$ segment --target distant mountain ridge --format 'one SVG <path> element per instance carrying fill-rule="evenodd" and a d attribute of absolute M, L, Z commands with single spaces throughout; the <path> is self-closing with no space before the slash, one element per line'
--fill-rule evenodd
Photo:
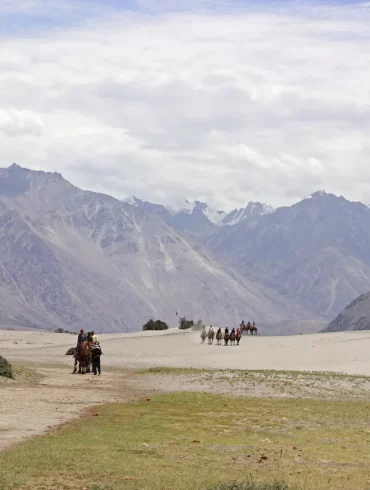
<path fill-rule="evenodd" d="M 229 264 L 251 279 L 277 291 L 288 301 L 301 303 L 318 317 L 330 320 L 353 299 L 370 289 L 370 209 L 361 203 L 352 202 L 321 191 L 292 206 L 277 208 L 274 213 L 262 216 L 256 221 L 244 221 L 227 231 L 223 229 L 211 237 L 209 243 L 211 247 L 217 254 L 221 254 Z"/>
<path fill-rule="evenodd" d="M 172 325 L 176 324 L 175 312 L 216 325 L 234 325 L 243 318 L 267 324 L 275 321 L 279 326 L 278 331 L 283 333 L 285 320 L 291 333 L 295 321 L 321 324 L 331 320 L 356 298 L 370 290 L 370 209 L 363 204 L 320 191 L 293 205 L 274 209 L 262 203 L 250 203 L 244 208 L 225 213 L 199 201 L 178 203 L 174 208 L 134 199 L 120 201 L 110 196 L 78 189 L 57 173 L 30 170 L 14 165 L 0 170 L 0 324 L 11 324 L 32 327 L 94 328 L 99 331 L 126 331 L 138 329 L 151 317 L 159 318 Z"/>
<path fill-rule="evenodd" d="M 266 204 L 255 202 L 249 202 L 245 208 L 235 209 L 228 213 L 214 208 L 205 203 L 198 201 L 190 201 L 186 199 L 177 202 L 175 206 L 167 206 L 150 203 L 133 196 L 121 201 L 132 206 L 152 211 L 162 216 L 171 225 L 188 231 L 203 232 L 209 233 L 219 227 L 236 225 L 245 220 L 250 220 L 266 214 L 270 214 L 274 212 L 274 208 Z"/>
<path fill-rule="evenodd" d="M 250 281 L 217 259 L 208 247 L 182 231 L 170 226 L 161 215 L 163 209 L 157 206 L 154 212 L 150 204 L 137 207 L 119 201 L 109 196 L 78 189 L 56 173 L 36 172 L 14 165 L 0 171 L 0 322 L 28 327 L 51 328 L 93 328 L 99 331 L 127 331 L 137 329 L 151 317 L 160 318 L 172 325 L 176 323 L 175 311 L 194 319 L 202 318 L 209 323 L 234 324 L 245 313 L 268 321 L 300 316 L 298 309 L 285 304 L 284 300 L 276 293 Z"/>

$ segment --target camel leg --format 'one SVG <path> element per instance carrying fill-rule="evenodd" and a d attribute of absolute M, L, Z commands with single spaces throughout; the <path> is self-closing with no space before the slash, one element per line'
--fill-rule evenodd
<path fill-rule="evenodd" d="M 77 370 L 77 359 L 75 359 L 73 373 L 71 374 L 75 374 Z"/>

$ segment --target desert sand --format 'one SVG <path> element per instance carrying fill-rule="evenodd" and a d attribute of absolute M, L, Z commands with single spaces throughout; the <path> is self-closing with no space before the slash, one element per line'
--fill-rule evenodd
<path fill-rule="evenodd" d="M 72 375 L 73 358 L 65 355 L 66 350 L 76 344 L 76 336 L 42 332 L 0 330 L 0 353 L 15 365 L 28 368 L 27 376 L 14 381 L 0 378 L 0 450 L 27 437 L 46 432 L 55 426 L 82 414 L 86 408 L 108 402 L 122 402 L 149 396 L 157 391 L 193 390 L 198 391 L 230 392 L 234 394 L 253 396 L 320 396 L 327 380 L 323 381 L 320 388 L 315 384 L 308 392 L 303 381 L 299 387 L 287 392 L 284 378 L 269 384 L 253 379 L 241 381 L 237 386 L 226 383 L 215 383 L 215 378 L 188 377 L 174 376 L 164 379 L 160 377 L 135 377 L 132 369 L 158 366 L 198 368 L 256 370 L 328 371 L 362 375 L 370 374 L 370 331 L 323 334 L 301 335 L 285 337 L 244 336 L 239 346 L 221 346 L 201 344 L 200 332 L 172 330 L 165 332 L 146 332 L 131 334 L 108 334 L 99 336 L 104 354 L 102 358 L 103 375 L 99 377 Z M 329 396 L 340 397 L 347 391 L 347 397 L 352 396 L 352 386 L 340 381 L 334 388 L 330 386 Z M 368 398 L 370 391 L 370 384 L 365 380 L 358 395 Z"/>
<path fill-rule="evenodd" d="M 231 369 L 248 369 L 330 371 L 364 375 L 370 374 L 370 332 L 366 331 L 287 336 L 283 337 L 244 336 L 239 346 L 221 346 L 201 344 L 199 332 L 190 331 L 184 332 L 175 329 L 167 332 L 145 332 L 130 334 L 107 334 L 98 336 L 103 349 L 102 366 L 129 368 L 142 368 L 156 366 Z M 0 354 L 6 357 L 13 362 L 26 361 L 50 364 L 54 362 L 71 365 L 71 358 L 64 356 L 67 349 L 76 344 L 76 337 L 69 334 L 59 334 L 40 332 L 0 331 Z"/>

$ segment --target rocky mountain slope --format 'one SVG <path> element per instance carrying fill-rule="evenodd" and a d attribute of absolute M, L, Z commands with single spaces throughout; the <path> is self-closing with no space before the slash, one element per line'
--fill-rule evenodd
<path fill-rule="evenodd" d="M 34 327 L 94 328 L 99 331 L 123 331 L 139 328 L 150 317 L 159 317 L 173 326 L 176 322 L 175 311 L 195 319 L 199 317 L 213 324 L 234 324 L 242 318 L 254 320 L 265 325 L 275 322 L 282 334 L 286 324 L 291 332 L 296 324 L 315 325 L 314 320 L 330 321 L 351 301 L 370 290 L 370 208 L 360 203 L 350 202 L 343 198 L 320 192 L 292 206 L 273 209 L 261 203 L 249 203 L 245 208 L 227 213 L 216 210 L 201 202 L 182 202 L 171 208 L 134 198 L 121 202 L 109 196 L 80 190 L 55 173 L 35 172 L 14 165 L 0 170 L 0 324 L 13 324 Z"/>
<path fill-rule="evenodd" d="M 35 172 L 14 165 L 0 172 L 0 323 L 31 327 L 52 328 L 61 327 L 75 329 L 82 327 L 103 331 L 124 331 L 138 329 L 150 317 L 159 317 L 172 325 L 176 322 L 175 311 L 196 319 L 200 317 L 215 324 L 234 324 L 242 316 L 268 321 L 303 317 L 310 318 L 310 313 L 296 305 L 288 305 L 277 292 L 253 282 L 222 262 L 204 245 L 179 229 L 168 224 L 165 211 L 121 202 L 111 197 L 77 189 L 57 173 Z"/>
<path fill-rule="evenodd" d="M 261 216 L 257 219 L 243 222 L 227 229 L 223 228 L 210 238 L 209 243 L 215 252 L 222 255 L 229 264 L 241 271 L 244 276 L 279 292 L 289 304 L 302 304 L 317 317 L 330 320 L 352 300 L 370 289 L 370 209 L 361 203 L 349 202 L 345 198 L 319 192 L 293 206 L 279 208 L 271 214 Z"/>
<path fill-rule="evenodd" d="M 370 330 L 370 292 L 369 292 L 357 298 L 346 307 L 324 330 L 325 331 L 330 332 L 352 330 Z"/>

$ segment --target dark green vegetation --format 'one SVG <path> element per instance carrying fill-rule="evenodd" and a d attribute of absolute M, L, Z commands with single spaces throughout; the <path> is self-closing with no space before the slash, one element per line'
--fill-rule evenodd
<path fill-rule="evenodd" d="M 12 379 L 13 377 L 13 373 L 11 364 L 7 361 L 4 357 L 0 356 L 0 377 L 4 377 Z"/>
<path fill-rule="evenodd" d="M 75 351 L 75 347 L 72 347 L 68 349 L 65 355 L 68 356 L 73 356 Z"/>
<path fill-rule="evenodd" d="M 46 436 L 36 438 L 2 453 L 0 457 L 0 489 L 12 489 L 99 490 L 127 489 L 132 490 L 205 490 L 211 488 L 222 490 L 284 490 L 284 485 L 271 482 L 285 482 L 289 490 L 364 490 L 368 487 L 370 455 L 370 406 L 364 402 L 243 398 L 203 394 L 182 393 L 161 396 L 133 403 L 100 407 L 86 417 L 64 426 L 59 430 Z"/>
<path fill-rule="evenodd" d="M 164 322 L 160 320 L 153 321 L 155 320 L 151 319 L 142 327 L 143 332 L 144 331 L 153 330 L 166 330 L 169 328 L 167 324 Z"/>
<path fill-rule="evenodd" d="M 66 330 L 65 330 L 62 328 L 58 328 L 53 332 L 56 333 L 65 333 L 73 335 L 77 335 L 77 332 L 73 332 Z"/>
<path fill-rule="evenodd" d="M 179 329 L 187 329 L 191 328 L 195 325 L 193 320 L 188 320 L 184 317 L 181 317 L 179 320 Z"/>

